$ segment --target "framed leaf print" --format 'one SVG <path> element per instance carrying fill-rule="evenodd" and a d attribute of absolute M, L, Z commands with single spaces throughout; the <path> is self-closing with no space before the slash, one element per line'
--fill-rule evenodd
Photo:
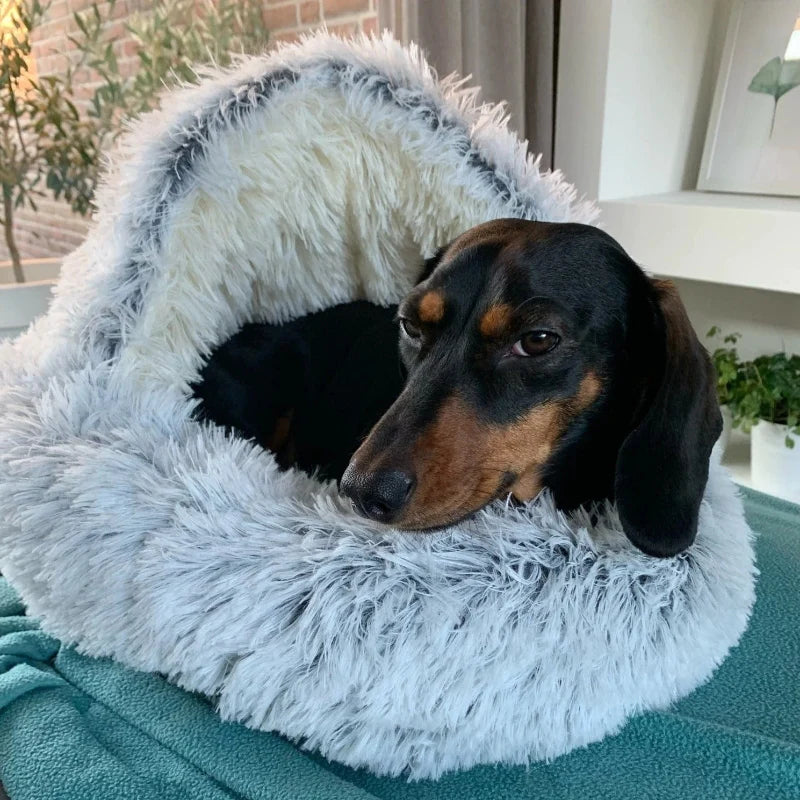
<path fill-rule="evenodd" d="M 800 196 L 800 0 L 735 0 L 732 7 L 697 186 L 700 190 Z"/>

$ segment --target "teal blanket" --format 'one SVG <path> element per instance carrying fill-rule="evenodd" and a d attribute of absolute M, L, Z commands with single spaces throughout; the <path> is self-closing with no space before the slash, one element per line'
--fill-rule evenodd
<path fill-rule="evenodd" d="M 629 723 L 620 734 L 546 764 L 522 768 L 478 768 L 433 782 L 406 783 L 331 764 L 316 756 L 303 753 L 282 738 L 220 721 L 206 700 L 173 687 L 158 676 L 137 673 L 110 662 L 83 657 L 39 630 L 7 583 L 0 580 L 0 782 L 12 800 L 68 800 L 260 798 L 274 800 L 348 800 L 358 798 L 458 798 L 462 800 L 520 798 L 641 800 L 645 798 L 800 798 L 800 508 L 746 490 L 747 518 L 758 535 L 757 553 L 760 576 L 752 623 L 739 645 L 709 683 L 666 712 L 645 714 Z"/>

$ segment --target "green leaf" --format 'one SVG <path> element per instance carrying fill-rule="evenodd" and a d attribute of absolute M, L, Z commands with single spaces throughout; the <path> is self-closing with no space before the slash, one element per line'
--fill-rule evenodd
<path fill-rule="evenodd" d="M 80 30 L 86 37 L 90 36 L 88 28 L 82 14 L 76 13 L 72 15 L 76 24 Z"/>
<path fill-rule="evenodd" d="M 748 87 L 748 91 L 770 95 L 776 102 L 785 94 L 800 84 L 800 60 L 794 60 L 784 61 L 781 57 L 776 56 L 763 65 L 753 78 Z"/>
<path fill-rule="evenodd" d="M 768 94 L 777 100 L 777 93 L 781 75 L 783 60 L 780 56 L 776 56 L 763 65 L 752 79 L 747 89 L 752 92 Z"/>

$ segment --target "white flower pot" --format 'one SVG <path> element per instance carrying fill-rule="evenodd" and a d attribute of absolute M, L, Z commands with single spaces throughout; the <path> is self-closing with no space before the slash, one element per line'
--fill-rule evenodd
<path fill-rule="evenodd" d="M 720 463 L 730 442 L 732 427 L 732 416 L 729 408 L 725 405 L 720 407 L 723 425 L 721 434 L 714 447 L 712 453 L 712 458 L 716 463 Z"/>
<path fill-rule="evenodd" d="M 23 260 L 22 267 L 26 283 L 16 284 L 11 261 L 0 261 L 0 340 L 14 337 L 20 333 L 37 317 L 46 311 L 51 299 L 52 291 L 59 274 L 62 257 Z"/>
<path fill-rule="evenodd" d="M 758 490 L 775 495 L 800 504 L 800 436 L 789 434 L 795 443 L 793 448 L 786 447 L 785 440 L 788 430 L 786 426 L 761 420 L 752 429 L 752 450 L 751 454 L 752 484 Z"/>
<path fill-rule="evenodd" d="M 0 285 L 0 339 L 10 338 L 19 334 L 37 317 L 45 312 L 50 302 L 55 281 L 49 280 L 42 280 L 19 284 L 8 284 Z"/>

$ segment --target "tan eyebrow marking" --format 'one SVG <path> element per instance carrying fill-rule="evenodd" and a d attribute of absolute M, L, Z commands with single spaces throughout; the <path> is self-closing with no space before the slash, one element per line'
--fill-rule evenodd
<path fill-rule="evenodd" d="M 508 326 L 512 313 L 511 307 L 504 303 L 492 306 L 483 314 L 480 320 L 479 327 L 480 333 L 485 337 L 496 337 L 503 333 Z"/>
<path fill-rule="evenodd" d="M 418 313 L 420 321 L 426 323 L 438 323 L 444 317 L 445 303 L 444 298 L 441 292 L 437 290 L 430 290 L 421 298 L 418 304 Z"/>

